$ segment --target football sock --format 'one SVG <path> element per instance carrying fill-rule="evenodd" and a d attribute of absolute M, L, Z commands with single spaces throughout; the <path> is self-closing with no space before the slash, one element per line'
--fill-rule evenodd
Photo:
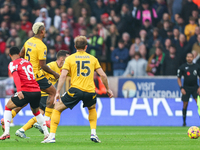
<path fill-rule="evenodd" d="M 198 94 L 197 99 L 198 112 L 199 116 L 200 116 L 200 96 Z"/>
<path fill-rule="evenodd" d="M 47 134 L 49 134 L 48 130 L 47 129 L 46 123 L 45 123 L 43 115 L 39 112 L 41 111 L 38 111 L 38 112 L 34 114 L 36 118 L 37 121 L 43 130 L 44 132 L 45 137 Z"/>
<path fill-rule="evenodd" d="M 16 113 L 13 109 L 12 111 L 12 117 L 13 119 L 16 115 Z"/>
<path fill-rule="evenodd" d="M 59 110 L 54 109 L 52 113 L 51 121 L 50 128 L 50 133 L 56 133 L 57 127 L 60 121 L 61 112 L 57 111 Z"/>
<path fill-rule="evenodd" d="M 50 120 L 53 110 L 53 108 L 50 108 L 46 107 L 45 110 L 45 116 L 44 117 L 45 121 L 46 121 Z"/>
<path fill-rule="evenodd" d="M 34 117 L 30 119 L 22 128 L 25 132 L 27 130 L 31 128 L 32 128 L 33 124 L 37 122 L 36 117 Z"/>
<path fill-rule="evenodd" d="M 89 111 L 89 115 L 88 118 L 90 123 L 91 133 L 92 134 L 96 135 L 96 131 L 97 117 L 97 113 L 95 107 L 94 109 L 90 109 Z"/>
<path fill-rule="evenodd" d="M 183 117 L 183 122 L 186 123 L 186 115 L 187 109 L 182 109 Z"/>
<path fill-rule="evenodd" d="M 5 132 L 3 133 L 8 134 L 9 134 L 10 127 L 10 123 L 12 118 L 12 114 L 11 109 L 7 108 L 7 106 L 5 106 L 4 118 Z"/>

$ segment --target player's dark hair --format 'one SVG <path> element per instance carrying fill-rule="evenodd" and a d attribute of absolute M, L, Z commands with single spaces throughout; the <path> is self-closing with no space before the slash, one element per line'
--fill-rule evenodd
<path fill-rule="evenodd" d="M 21 52 L 20 51 L 18 47 L 14 47 L 10 48 L 10 51 L 9 52 L 11 56 L 14 55 L 18 54 L 17 55 Z"/>
<path fill-rule="evenodd" d="M 44 26 L 42 24 L 38 29 L 37 35 L 38 34 L 42 33 L 40 32 L 44 30 Z"/>
<path fill-rule="evenodd" d="M 81 49 L 85 49 L 85 47 L 87 44 L 87 40 L 85 36 L 79 36 L 75 38 L 75 46 L 78 50 Z"/>
<path fill-rule="evenodd" d="M 59 51 L 58 52 L 56 56 L 58 60 L 58 58 L 63 56 L 64 57 L 67 55 L 65 54 L 69 54 L 69 51 L 65 50 L 61 50 Z"/>

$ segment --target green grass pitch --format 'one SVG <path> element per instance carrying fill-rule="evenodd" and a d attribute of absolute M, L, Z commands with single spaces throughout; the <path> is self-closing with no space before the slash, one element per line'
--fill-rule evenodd
<path fill-rule="evenodd" d="M 11 138 L 4 141 L 0 141 L 0 149 L 3 150 L 62 150 L 66 149 L 73 150 L 191 150 L 200 148 L 200 139 L 190 139 L 187 135 L 187 131 L 189 127 L 152 127 L 118 126 L 99 126 L 97 129 L 97 134 L 102 142 L 103 143 L 95 143 L 90 140 L 90 128 L 87 126 L 59 126 L 57 131 L 56 138 L 56 143 L 43 144 L 39 143 L 43 140 L 43 135 L 36 129 L 31 129 L 26 132 L 26 135 L 30 137 L 30 139 L 22 139 L 14 135 L 15 131 L 20 128 L 20 126 L 11 127 Z M 3 133 L 0 131 L 1 135 Z"/>

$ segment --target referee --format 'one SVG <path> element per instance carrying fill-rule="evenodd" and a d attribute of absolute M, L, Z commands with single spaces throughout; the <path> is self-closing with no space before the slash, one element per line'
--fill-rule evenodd
<path fill-rule="evenodd" d="M 183 117 L 183 126 L 186 126 L 186 115 L 188 103 L 191 94 L 197 103 L 197 97 L 198 93 L 200 96 L 200 88 L 197 83 L 197 75 L 199 78 L 200 74 L 200 66 L 198 64 L 194 64 L 193 61 L 194 57 L 192 53 L 188 53 L 186 57 L 186 60 L 187 62 L 180 66 L 178 70 L 177 71 L 177 75 L 178 79 L 177 80 L 181 90 L 182 95 L 183 107 L 182 111 Z M 184 80 L 183 85 L 182 87 L 181 77 L 184 76 Z"/>

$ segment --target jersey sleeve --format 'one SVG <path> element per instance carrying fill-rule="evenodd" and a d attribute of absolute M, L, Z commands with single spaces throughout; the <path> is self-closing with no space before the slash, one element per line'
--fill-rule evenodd
<path fill-rule="evenodd" d="M 95 58 L 95 63 L 94 70 L 95 70 L 99 68 L 101 68 L 101 67 L 98 60 Z"/>
<path fill-rule="evenodd" d="M 180 78 L 181 78 L 181 77 L 183 74 L 183 68 L 184 67 L 180 66 L 177 71 L 177 77 Z"/>
<path fill-rule="evenodd" d="M 38 51 L 38 59 L 41 60 L 46 60 L 47 51 L 47 47 L 46 46 L 41 44 L 38 48 L 39 48 Z"/>
<path fill-rule="evenodd" d="M 70 60 L 68 56 L 65 60 L 64 64 L 62 68 L 63 71 L 63 69 L 70 70 Z"/>
<path fill-rule="evenodd" d="M 17 71 L 18 65 L 14 65 L 13 61 L 12 63 L 11 61 L 8 67 L 8 68 L 10 71 L 12 73 L 16 71 Z"/>

